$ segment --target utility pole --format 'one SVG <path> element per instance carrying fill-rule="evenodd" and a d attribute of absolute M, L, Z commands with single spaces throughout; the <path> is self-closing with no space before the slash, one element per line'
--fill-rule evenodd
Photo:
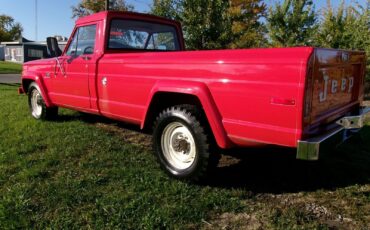
<path fill-rule="evenodd" d="M 109 11 L 109 0 L 105 0 L 105 7 L 106 11 Z"/>
<path fill-rule="evenodd" d="M 35 41 L 39 40 L 38 39 L 38 0 L 35 0 Z"/>

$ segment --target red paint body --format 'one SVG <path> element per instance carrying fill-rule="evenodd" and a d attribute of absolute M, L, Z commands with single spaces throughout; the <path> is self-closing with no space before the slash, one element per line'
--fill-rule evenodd
<path fill-rule="evenodd" d="M 330 129 L 330 124 L 336 119 L 359 107 L 362 99 L 365 63 L 365 55 L 361 52 L 354 52 L 320 49 L 310 47 L 204 51 L 185 51 L 182 37 L 181 26 L 176 22 L 148 15 L 129 13 L 103 12 L 77 20 L 75 29 L 84 25 L 97 24 L 95 48 L 93 54 L 79 56 L 71 61 L 71 57 L 67 56 L 65 51 L 59 60 L 66 73 L 65 77 L 54 59 L 47 59 L 25 63 L 23 73 L 23 86 L 28 79 L 36 81 L 40 86 L 44 98 L 48 106 L 59 106 L 96 114 L 139 125 L 143 128 L 148 116 L 148 110 L 155 95 L 164 92 L 193 95 L 198 98 L 205 112 L 218 145 L 223 148 L 235 146 L 255 146 L 263 144 L 272 144 L 293 147 L 297 147 L 297 141 Z M 108 29 L 111 18 L 124 18 L 149 21 L 175 26 L 177 30 L 181 51 L 169 52 L 128 51 L 122 52 L 107 49 Z M 351 91 L 339 92 L 335 94 L 327 93 L 325 101 L 320 102 L 320 92 L 324 89 L 325 83 L 321 72 L 327 69 L 335 71 L 329 73 L 331 79 L 355 77 Z M 103 77 L 107 79 L 107 86 L 102 84 Z"/>

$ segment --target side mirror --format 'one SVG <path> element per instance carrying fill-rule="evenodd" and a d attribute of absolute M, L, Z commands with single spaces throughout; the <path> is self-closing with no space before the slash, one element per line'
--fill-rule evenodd
<path fill-rule="evenodd" d="M 48 37 L 47 40 L 47 47 L 49 51 L 51 57 L 57 57 L 61 56 L 62 52 L 59 47 L 58 44 L 58 42 L 56 38 L 54 37 Z"/>

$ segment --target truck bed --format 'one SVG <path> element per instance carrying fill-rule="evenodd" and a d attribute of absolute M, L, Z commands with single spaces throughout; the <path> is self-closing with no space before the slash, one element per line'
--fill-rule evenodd
<path fill-rule="evenodd" d="M 139 123 L 143 120 L 145 110 L 150 100 L 150 92 L 159 84 L 165 82 L 173 87 L 181 88 L 189 82 L 197 82 L 203 84 L 209 91 L 215 104 L 215 109 L 222 120 L 222 125 L 232 143 L 244 146 L 263 144 L 275 144 L 289 146 L 294 146 L 301 133 L 302 112 L 307 66 L 314 49 L 310 47 L 303 47 L 299 48 L 282 48 L 206 51 L 169 52 L 161 53 L 144 52 L 130 53 L 106 53 L 99 63 L 98 83 L 105 77 L 110 80 L 109 86 L 98 88 L 98 95 L 107 95 L 108 100 L 102 99 L 100 107 L 105 109 L 107 117 L 116 114 L 126 114 L 129 122 L 135 121 Z"/>
<path fill-rule="evenodd" d="M 245 146 L 253 146 L 263 144 L 275 144 L 296 147 L 297 141 L 311 135 L 330 129 L 330 123 L 347 113 L 360 104 L 362 96 L 362 88 L 364 72 L 364 53 L 305 47 L 296 48 L 251 49 L 243 50 L 197 51 L 154 53 L 108 53 L 100 60 L 98 82 L 104 77 L 108 77 L 112 85 L 110 89 L 106 88 L 100 88 L 99 95 L 110 94 L 109 101 L 101 101 L 108 117 L 116 114 L 129 113 L 127 119 L 141 124 L 150 96 L 150 92 L 158 82 L 171 82 L 180 86 L 187 82 L 201 82 L 209 89 L 228 137 L 235 144 Z M 328 75 L 326 99 L 320 102 L 320 94 L 325 85 L 324 74 Z M 336 94 L 331 92 L 332 80 L 338 81 Z M 341 89 L 341 81 L 345 77 L 347 86 L 343 92 Z M 124 94 L 119 93 L 120 89 L 124 89 Z M 353 83 L 348 79 L 353 75 Z"/>

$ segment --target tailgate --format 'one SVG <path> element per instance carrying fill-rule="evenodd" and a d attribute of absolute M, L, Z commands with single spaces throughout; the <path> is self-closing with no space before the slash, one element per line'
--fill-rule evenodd
<path fill-rule="evenodd" d="M 366 58 L 364 52 L 326 49 L 315 49 L 312 59 L 309 74 L 307 77 L 306 90 L 305 114 L 306 134 L 318 133 L 325 125 L 330 123 L 359 107 L 363 97 L 363 88 L 365 76 L 365 68 Z"/>

